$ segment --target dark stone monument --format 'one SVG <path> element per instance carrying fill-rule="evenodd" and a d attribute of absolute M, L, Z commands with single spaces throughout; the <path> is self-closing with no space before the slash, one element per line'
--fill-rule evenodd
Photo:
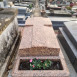
<path fill-rule="evenodd" d="M 70 22 L 65 22 L 65 26 L 62 28 L 60 28 L 60 31 L 64 39 L 62 39 L 64 40 L 60 42 L 62 43 L 65 50 L 68 56 L 76 71 L 77 71 L 77 21 L 72 21 Z M 64 41 L 65 39 L 65 43 L 64 45 Z M 59 38 L 60 38 L 60 37 L 59 36 Z"/>

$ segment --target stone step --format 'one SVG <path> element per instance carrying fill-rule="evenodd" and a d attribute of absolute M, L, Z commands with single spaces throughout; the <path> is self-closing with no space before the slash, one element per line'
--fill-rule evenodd
<path fill-rule="evenodd" d="M 61 38 L 60 40 L 62 44 L 63 44 L 63 48 L 64 47 L 67 54 L 69 58 L 75 69 L 77 72 L 77 49 L 75 47 L 66 34 L 61 27 L 60 29 L 59 27 L 61 34 L 62 32 L 62 36 L 65 38 L 61 41 Z M 64 45 L 64 43 L 65 43 L 65 44 Z"/>
<path fill-rule="evenodd" d="M 63 26 L 63 30 L 71 41 L 76 48 L 77 50 L 77 23 L 70 22 L 66 22 L 64 28 Z"/>

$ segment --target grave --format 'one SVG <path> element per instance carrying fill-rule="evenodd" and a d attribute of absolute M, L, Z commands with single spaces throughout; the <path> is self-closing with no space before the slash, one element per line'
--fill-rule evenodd
<path fill-rule="evenodd" d="M 19 49 L 19 55 L 22 56 L 22 55 L 25 56 L 35 56 L 35 55 L 39 56 L 43 55 L 45 56 L 49 55 L 47 56 L 51 55 L 58 56 L 59 54 L 60 48 L 58 44 L 57 40 L 52 27 L 51 21 L 47 18 L 37 17 L 33 17 L 35 18 L 29 18 L 26 22 L 26 27 L 24 27 L 24 30 L 22 35 L 22 39 Z M 26 43 L 24 43 L 25 40 Z M 55 39 L 55 43 L 54 41 Z"/>
<path fill-rule="evenodd" d="M 64 49 L 65 49 L 68 56 L 76 71 L 77 71 L 77 66 L 76 68 L 77 60 L 77 22 L 75 21 L 71 21 L 69 22 L 65 22 L 65 26 L 62 28 L 60 28 L 61 35 L 64 39 L 65 40 L 65 45 L 63 45 Z M 64 44 L 63 42 L 60 43 Z M 60 37 L 59 36 L 59 38 L 60 38 Z M 69 49 L 69 50 L 68 51 L 68 49 Z"/>
<path fill-rule="evenodd" d="M 69 77 L 69 72 L 67 66 L 65 62 L 64 57 L 61 50 L 59 45 L 55 34 L 53 29 L 52 24 L 49 18 L 45 18 L 41 17 L 39 13 L 38 14 L 36 10 L 36 14 L 35 12 L 33 16 L 35 17 L 28 18 L 26 22 L 26 26 L 24 28 L 22 33 L 22 37 L 18 52 L 16 57 L 14 66 L 12 72 L 12 77 L 40 77 L 38 76 L 42 77 L 40 76 L 47 77 Z M 59 61 L 61 66 L 61 69 L 55 70 L 57 69 L 53 70 L 55 69 L 49 70 L 29 70 L 31 69 L 25 70 L 21 69 L 20 71 L 20 66 L 22 62 L 23 60 L 23 62 L 28 61 L 31 59 L 35 59 L 33 58 L 37 58 L 41 60 L 45 60 L 47 59 L 53 61 L 57 61 L 55 62 Z M 38 1 L 36 0 L 37 5 L 39 3 L 37 3 Z M 28 66 L 30 66 L 29 63 Z"/>
<path fill-rule="evenodd" d="M 65 25 L 63 29 L 65 33 L 66 33 L 68 37 L 75 46 L 77 49 L 77 23 L 75 22 L 76 23 L 72 22 L 71 22 L 69 23 L 65 23 Z M 68 26 L 67 27 L 67 25 L 68 25 Z"/>
<path fill-rule="evenodd" d="M 0 11 L 0 77 L 4 77 L 3 76 L 7 69 L 7 67 L 9 63 L 10 59 L 11 59 L 14 52 L 13 49 L 14 51 L 15 45 L 19 36 L 18 27 L 17 20 L 16 16 L 17 18 L 17 10 L 16 9 L 12 9 L 8 8 L 9 9 L 4 9 Z"/>

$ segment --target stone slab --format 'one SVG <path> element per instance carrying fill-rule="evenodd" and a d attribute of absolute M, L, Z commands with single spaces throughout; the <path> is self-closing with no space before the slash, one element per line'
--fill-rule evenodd
<path fill-rule="evenodd" d="M 77 22 L 76 21 L 73 21 L 69 22 L 65 22 L 65 25 L 63 29 L 64 31 L 67 35 L 75 47 L 77 48 Z"/>
<path fill-rule="evenodd" d="M 62 28 L 60 28 L 60 30 L 63 36 L 70 47 L 74 54 L 77 59 L 77 50 L 70 40 L 69 39 L 65 32 L 64 32 Z M 70 52 L 69 51 L 69 53 L 70 53 Z"/>
<path fill-rule="evenodd" d="M 65 59 L 65 62 L 66 62 L 68 68 L 70 73 L 70 77 L 76 77 L 77 76 L 77 72 L 75 70 L 69 59 L 67 53 L 66 53 L 70 49 L 67 47 L 67 45 L 62 44 L 65 43 L 66 44 L 65 40 L 64 39 L 63 36 L 61 34 L 58 36 L 58 40 L 63 54 Z M 68 50 L 67 51 L 65 50 L 66 48 L 64 48 L 66 46 Z M 63 42 L 63 43 L 62 42 Z"/>
<path fill-rule="evenodd" d="M 18 12 L 18 10 L 14 8 L 4 8 L 1 12 L 0 10 L 0 14 L 6 14 L 9 15 L 7 14 L 11 15 L 15 15 L 16 16 Z"/>
<path fill-rule="evenodd" d="M 59 30 L 59 27 L 63 27 L 64 25 L 64 21 L 52 21 L 52 25 L 54 29 L 55 30 Z"/>
<path fill-rule="evenodd" d="M 77 72 L 77 50 L 73 44 L 69 39 L 65 32 L 64 32 L 62 28 L 60 28 L 60 30 L 62 34 L 62 35 L 64 38 L 61 43 L 62 43 L 65 50 L 69 58 L 75 69 Z M 65 39 L 66 41 L 64 41 Z M 65 42 L 65 44 L 63 43 Z M 61 37 L 60 36 L 60 38 L 61 38 Z"/>
<path fill-rule="evenodd" d="M 33 47 L 31 48 L 21 49 L 17 52 L 19 52 L 18 55 L 23 56 L 37 56 L 35 55 L 40 56 L 58 56 L 59 54 L 60 49 L 53 48 L 41 47 Z"/>
<path fill-rule="evenodd" d="M 45 77 L 69 77 L 69 73 L 65 62 L 64 59 L 61 58 L 61 60 L 59 57 L 50 57 L 52 56 L 44 57 L 39 57 L 41 56 L 35 58 L 44 59 L 49 59 L 53 60 L 51 59 L 55 60 L 59 60 L 60 59 L 61 61 L 61 65 L 62 63 L 63 70 L 23 70 L 25 71 L 21 70 L 18 70 L 20 59 L 31 59 L 35 57 L 18 57 L 18 59 L 16 60 L 14 68 L 13 67 L 12 77 L 36 77 L 40 76 Z"/>
<path fill-rule="evenodd" d="M 6 71 L 9 64 L 9 62 L 12 56 L 15 51 L 14 52 L 15 46 L 16 42 L 17 43 L 19 36 L 18 34 L 13 45 L 11 48 L 10 52 L 7 58 L 6 59 L 5 63 L 3 65 L 0 70 L 0 77 L 4 77 L 4 75 Z"/>
<path fill-rule="evenodd" d="M 70 47 L 63 36 L 63 35 L 60 34 L 59 33 L 58 38 L 60 41 L 62 45 L 68 56 L 72 64 L 73 64 L 76 58 Z"/>
<path fill-rule="evenodd" d="M 33 18 L 29 18 L 26 22 L 26 26 L 24 28 L 21 41 L 19 49 L 19 53 L 20 55 L 24 55 L 24 54 L 28 56 L 29 54 L 29 56 L 32 55 L 39 55 L 37 56 L 41 55 L 45 55 L 43 56 L 48 55 L 55 55 L 53 56 L 58 55 L 59 55 L 60 48 L 56 37 L 55 33 L 53 29 L 52 24 L 50 20 L 51 19 L 39 17 L 35 17 Z"/>
<path fill-rule="evenodd" d="M 1 11 L 0 12 L 0 35 L 4 30 L 14 19 L 18 12 L 17 9 L 5 8 L 7 9 L 5 9 Z"/>
<path fill-rule="evenodd" d="M 71 17 L 73 15 L 71 13 L 63 10 L 54 10 L 54 16 L 58 16 L 67 17 Z"/>

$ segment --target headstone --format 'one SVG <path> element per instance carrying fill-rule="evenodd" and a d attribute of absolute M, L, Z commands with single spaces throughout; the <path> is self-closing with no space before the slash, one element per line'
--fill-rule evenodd
<path fill-rule="evenodd" d="M 4 8 L 4 6 L 3 2 L 0 2 L 0 8 Z"/>

